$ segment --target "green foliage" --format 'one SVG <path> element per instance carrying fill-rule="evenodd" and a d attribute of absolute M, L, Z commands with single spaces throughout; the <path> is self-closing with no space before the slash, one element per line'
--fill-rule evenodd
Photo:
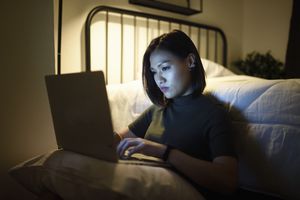
<path fill-rule="evenodd" d="M 269 79 L 277 79 L 284 78 L 284 70 L 283 63 L 272 56 L 270 51 L 269 50 L 266 54 L 262 54 L 254 51 L 254 52 L 249 53 L 244 60 L 238 60 L 232 63 L 234 66 L 247 75 L 259 77 Z"/>

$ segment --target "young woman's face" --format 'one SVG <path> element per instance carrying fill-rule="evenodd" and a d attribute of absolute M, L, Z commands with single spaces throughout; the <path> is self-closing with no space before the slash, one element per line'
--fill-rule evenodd
<path fill-rule="evenodd" d="M 191 81 L 191 77 L 187 61 L 178 59 L 178 58 L 167 51 L 160 50 L 156 50 L 151 53 L 150 59 L 150 69 L 152 72 L 156 83 L 165 96 L 165 97 L 169 99 L 181 96 L 190 95 L 193 91 Z"/>

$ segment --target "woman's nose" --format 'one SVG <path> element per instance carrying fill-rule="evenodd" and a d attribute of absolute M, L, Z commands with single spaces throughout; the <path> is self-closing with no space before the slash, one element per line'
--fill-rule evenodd
<path fill-rule="evenodd" d="M 165 82 L 166 80 L 164 76 L 160 73 L 158 73 L 157 76 L 157 80 L 159 84 L 161 84 Z"/>

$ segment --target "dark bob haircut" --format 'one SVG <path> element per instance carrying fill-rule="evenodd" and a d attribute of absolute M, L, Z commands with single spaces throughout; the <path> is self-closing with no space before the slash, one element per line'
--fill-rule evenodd
<path fill-rule="evenodd" d="M 142 75 L 143 85 L 146 92 L 150 99 L 154 104 L 162 106 L 166 106 L 170 101 L 170 99 L 166 99 L 155 82 L 153 74 L 150 69 L 150 57 L 153 51 L 158 50 L 163 50 L 168 52 L 180 59 L 183 60 L 187 58 L 189 54 L 194 54 L 195 58 L 195 67 L 192 68 L 191 73 L 191 79 L 193 87 L 194 95 L 198 95 L 202 93 L 206 85 L 205 76 L 205 72 L 202 65 L 198 51 L 191 39 L 183 32 L 179 30 L 174 30 L 170 32 L 163 34 L 157 38 L 153 39 L 147 48 L 144 54 L 143 61 L 143 68 Z"/>

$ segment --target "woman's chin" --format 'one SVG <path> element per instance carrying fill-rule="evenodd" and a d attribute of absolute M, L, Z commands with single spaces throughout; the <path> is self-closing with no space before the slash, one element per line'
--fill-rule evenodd
<path fill-rule="evenodd" d="M 174 95 L 166 93 L 164 94 L 165 98 L 170 99 L 174 98 Z"/>

